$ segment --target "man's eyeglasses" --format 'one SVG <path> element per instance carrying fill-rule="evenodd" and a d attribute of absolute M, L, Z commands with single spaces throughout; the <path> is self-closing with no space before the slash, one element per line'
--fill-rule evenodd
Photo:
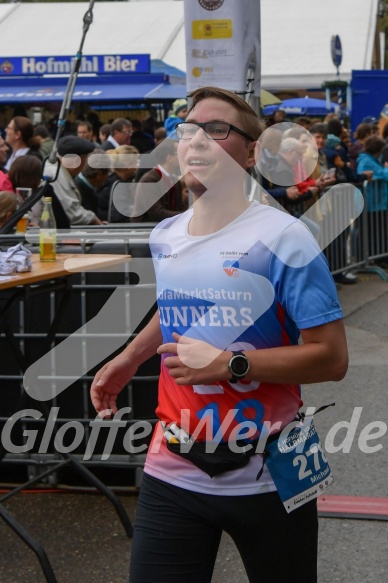
<path fill-rule="evenodd" d="M 121 132 L 127 135 L 129 135 L 133 133 L 132 129 L 127 129 L 125 130 L 121 130 Z"/>
<path fill-rule="evenodd" d="M 178 123 L 175 128 L 177 139 L 188 140 L 192 139 L 196 134 L 200 128 L 203 129 L 209 139 L 218 140 L 223 140 L 227 139 L 231 130 L 241 135 L 250 141 L 256 141 L 251 136 L 233 125 L 225 122 L 212 121 L 204 123 L 184 122 Z"/>

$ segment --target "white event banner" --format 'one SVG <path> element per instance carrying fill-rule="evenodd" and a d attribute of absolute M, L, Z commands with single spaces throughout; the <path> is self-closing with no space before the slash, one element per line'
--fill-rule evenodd
<path fill-rule="evenodd" d="M 261 57 L 260 30 L 260 0 L 184 0 L 185 31 L 186 41 L 186 64 L 187 86 L 188 91 L 207 85 L 212 85 L 240 93 L 247 92 L 247 79 L 253 75 L 253 80 L 249 88 L 257 97 L 260 93 Z"/>

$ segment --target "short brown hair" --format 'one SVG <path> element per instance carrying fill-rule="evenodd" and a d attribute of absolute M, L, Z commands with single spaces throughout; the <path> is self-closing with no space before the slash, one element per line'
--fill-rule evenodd
<path fill-rule="evenodd" d="M 77 122 L 77 128 L 81 127 L 79 126 L 84 126 L 86 127 L 88 131 L 94 131 L 93 125 L 88 121 L 82 120 Z"/>
<path fill-rule="evenodd" d="M 355 131 L 354 137 L 359 140 L 362 140 L 366 138 L 372 134 L 372 128 L 370 124 L 364 122 L 358 125 Z"/>
<path fill-rule="evenodd" d="M 283 134 L 281 130 L 275 127 L 271 126 L 265 130 L 260 139 L 261 144 L 263 149 L 267 149 L 271 151 L 278 151 L 280 147 L 281 141 L 282 143 Z"/>
<path fill-rule="evenodd" d="M 296 124 L 298 124 L 307 129 L 309 129 L 312 124 L 312 119 L 306 116 L 300 116 L 294 120 Z"/>
<path fill-rule="evenodd" d="M 195 90 L 189 94 L 190 102 L 188 114 L 200 101 L 211 98 L 215 98 L 229 103 L 240 115 L 242 129 L 256 140 L 260 137 L 265 128 L 264 124 L 259 118 L 255 111 L 251 108 L 247 102 L 233 92 L 221 88 L 210 86 L 206 86 Z"/>
<path fill-rule="evenodd" d="M 317 134 L 323 135 L 323 136 L 327 137 L 327 125 L 323 123 L 318 123 L 320 122 L 313 124 L 309 129 L 309 131 L 312 135 Z"/>
<path fill-rule="evenodd" d="M 154 136 L 155 142 L 159 142 L 166 138 L 167 134 L 167 133 L 164 127 L 158 127 L 160 128 L 156 128 L 154 132 Z"/>
<path fill-rule="evenodd" d="M 23 116 L 16 116 L 10 121 L 13 121 L 15 131 L 19 131 L 21 135 L 21 138 L 24 144 L 30 148 L 37 147 L 40 145 L 34 136 L 34 127 L 31 121 L 27 117 Z"/>
<path fill-rule="evenodd" d="M 105 139 L 110 136 L 111 132 L 111 124 L 103 124 L 99 129 L 99 133 L 105 136 Z"/>
<path fill-rule="evenodd" d="M 5 218 L 9 212 L 13 214 L 16 210 L 17 206 L 17 199 L 15 193 L 7 191 L 0 191 L 0 220 Z"/>
<path fill-rule="evenodd" d="M 375 155 L 381 153 L 386 144 L 384 140 L 380 137 L 376 135 L 372 135 L 365 140 L 364 145 L 364 151 L 372 155 Z"/>
<path fill-rule="evenodd" d="M 125 128 L 127 127 L 132 128 L 132 123 L 130 120 L 123 118 L 118 118 L 114 120 L 110 126 L 111 130 L 111 135 L 113 136 L 116 131 L 120 132 Z"/>

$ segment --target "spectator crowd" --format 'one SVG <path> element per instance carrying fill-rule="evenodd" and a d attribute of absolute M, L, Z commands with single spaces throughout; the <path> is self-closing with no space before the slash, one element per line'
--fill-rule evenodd
<path fill-rule="evenodd" d="M 270 204 L 279 204 L 290 213 L 304 221 L 319 242 L 325 220 L 333 210 L 330 206 L 330 201 L 339 200 L 346 190 L 345 185 L 351 184 L 365 194 L 365 204 L 368 220 L 368 254 L 376 258 L 370 262 L 386 268 L 384 255 L 388 252 L 387 228 L 388 182 L 388 123 L 384 126 L 381 136 L 376 118 L 368 117 L 357 127 L 353 137 L 343 120 L 333 113 L 324 118 L 312 118 L 305 116 L 288 120 L 283 110 L 277 110 L 273 117 L 267 119 L 267 128 L 261 138 L 262 151 L 257 166 L 265 193 L 262 200 Z M 337 283 L 354 284 L 358 278 L 346 268 L 349 263 L 356 244 L 362 241 L 361 226 L 345 229 L 336 239 L 336 245 L 331 248 L 328 261 Z M 339 185 L 343 187 L 331 190 L 331 199 L 325 195 L 331 188 Z"/>
<path fill-rule="evenodd" d="M 57 179 L 49 187 L 58 228 L 68 228 L 73 225 L 97 225 L 105 223 L 157 222 L 182 212 L 188 207 L 188 193 L 179 171 L 175 125 L 184 121 L 187 114 L 187 100 L 179 99 L 174 102 L 169 115 L 163 124 L 150 123 L 151 118 L 146 120 L 118 118 L 107 124 L 98 123 L 97 116 L 81 120 L 57 142 L 57 154 L 61 162 Z M 369 227 L 368 232 L 369 246 L 376 256 L 387 245 L 380 239 L 387 236 L 387 229 L 376 229 L 377 224 L 386 225 L 388 202 L 388 122 L 380 134 L 375 118 L 365 118 L 352 137 L 345 123 L 334 114 L 329 114 L 325 119 L 304 117 L 288 119 L 280 108 L 272 117 L 265 120 L 267 128 L 261 137 L 261 152 L 256 165 L 256 177 L 261 186 L 261 201 L 265 204 L 279 205 L 304 222 L 319 241 L 321 234 L 322 222 L 328 211 L 324 196 L 332 186 L 345 183 L 361 187 L 366 183 L 365 196 Z M 16 115 L 0 133 L 0 226 L 5 223 L 17 207 L 16 188 L 25 187 L 34 192 L 40 187 L 44 160 L 51 155 L 54 143 L 52 129 L 43 124 L 34 126 L 28 117 Z M 330 266 L 335 273 L 338 265 L 346 265 L 347 235 L 346 231 Z M 43 204 L 40 200 L 30 211 L 30 225 L 38 224 Z M 346 269 L 334 276 L 340 283 L 355 283 L 357 278 Z M 141 154 L 147 154 L 148 165 L 138 163 Z"/>
<path fill-rule="evenodd" d="M 187 101 L 181 99 L 174 102 L 170 117 L 166 119 L 167 131 L 163 125 L 150 124 L 136 119 L 118 118 L 107 124 L 96 124 L 96 118 L 79 120 L 74 128 L 58 140 L 57 153 L 60 163 L 58 177 L 50 185 L 47 195 L 52 197 L 57 228 L 66 229 L 73 225 L 98 225 L 104 223 L 149 222 L 156 222 L 182 212 L 187 208 L 188 198 L 179 176 L 176 140 L 166 136 L 175 130 L 169 120 L 183 121 L 187 107 Z M 34 192 L 41 186 L 43 165 L 52 152 L 54 140 L 49 128 L 42 123 L 35 127 L 27 116 L 14 116 L 0 134 L 0 211 L 3 225 L 21 202 L 17 200 L 16 189 L 23 187 L 30 188 Z M 42 201 L 38 201 L 30 210 L 30 225 L 38 224 L 42 209 Z M 150 159 L 150 168 L 138 167 L 140 154 L 152 154 L 156 147 L 155 154 Z M 10 193 L 16 197 L 16 205 L 9 205 Z M 150 193 L 144 197 L 150 202 L 143 201 L 143 192 Z M 4 199 L 4 213 L 2 209 L 1 199 Z M 136 217 L 131 215 L 136 207 Z"/>

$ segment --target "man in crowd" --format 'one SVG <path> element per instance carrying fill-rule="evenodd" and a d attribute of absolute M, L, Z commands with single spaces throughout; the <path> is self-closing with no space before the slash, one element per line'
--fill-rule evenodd
<path fill-rule="evenodd" d="M 86 162 L 74 180 L 76 187 L 80 193 L 82 206 L 86 209 L 94 212 L 98 217 L 98 201 L 97 190 L 101 188 L 108 180 L 110 173 L 110 157 L 106 152 L 101 149 L 97 149 L 91 154 L 89 154 Z M 95 154 L 99 154 L 99 166 L 102 167 L 95 168 L 89 165 L 89 158 Z"/>
<path fill-rule="evenodd" d="M 101 144 L 101 148 L 104 150 L 114 149 L 121 145 L 129 145 L 132 132 L 132 122 L 124 118 L 118 118 L 112 122 L 111 126 L 111 132 L 107 139 Z"/>
<path fill-rule="evenodd" d="M 158 127 L 160 128 L 156 128 L 154 132 L 154 145 L 155 147 L 159 145 L 167 136 L 167 133 L 164 127 Z"/>
<path fill-rule="evenodd" d="M 151 151 L 154 147 L 153 136 L 143 131 L 141 121 L 135 118 L 132 122 L 132 126 L 131 145 L 137 149 L 139 153 L 145 153 Z"/>
<path fill-rule="evenodd" d="M 267 192 L 283 205 L 292 215 L 301 201 L 298 189 L 295 185 L 294 165 L 302 158 L 305 150 L 304 145 L 294 138 L 287 138 L 279 142 L 277 155 L 274 155 L 270 158 L 266 152 L 260 163 L 260 168 L 263 178 L 263 186 Z M 279 133 L 271 127 L 267 131 L 272 132 Z"/>
<path fill-rule="evenodd" d="M 179 166 L 177 152 L 178 143 L 174 140 L 167 138 L 153 151 L 158 165 L 155 168 L 145 173 L 141 178 L 136 190 L 134 211 L 134 215 L 131 219 L 132 222 L 158 222 L 166 218 L 174 216 L 180 213 L 184 210 L 182 202 L 182 187 L 180 182 L 177 178 L 179 171 Z"/>
<path fill-rule="evenodd" d="M 94 130 L 92 125 L 90 122 L 86 121 L 80 121 L 77 125 L 77 136 L 81 138 L 85 139 L 91 142 L 95 142 Z"/>
<path fill-rule="evenodd" d="M 167 136 L 171 134 L 175 129 L 176 124 L 179 122 L 184 121 L 187 115 L 187 99 L 177 99 L 172 106 L 172 111 L 170 115 L 166 119 L 164 123 L 164 127 L 167 133 Z"/>
<path fill-rule="evenodd" d="M 43 159 L 47 158 L 51 153 L 54 142 L 46 126 L 42 124 L 36 126 L 34 132 L 34 136 L 40 141 L 39 151 Z"/>
<path fill-rule="evenodd" d="M 75 177 L 80 173 L 87 160 L 88 155 L 95 149 L 94 144 L 82 138 L 74 136 L 63 136 L 58 143 L 58 154 L 61 160 L 61 164 L 58 177 L 56 181 L 52 183 L 53 188 L 68 218 L 71 225 L 103 224 L 102 222 L 93 211 L 85 209 L 82 205 L 82 197 L 74 181 Z"/>

